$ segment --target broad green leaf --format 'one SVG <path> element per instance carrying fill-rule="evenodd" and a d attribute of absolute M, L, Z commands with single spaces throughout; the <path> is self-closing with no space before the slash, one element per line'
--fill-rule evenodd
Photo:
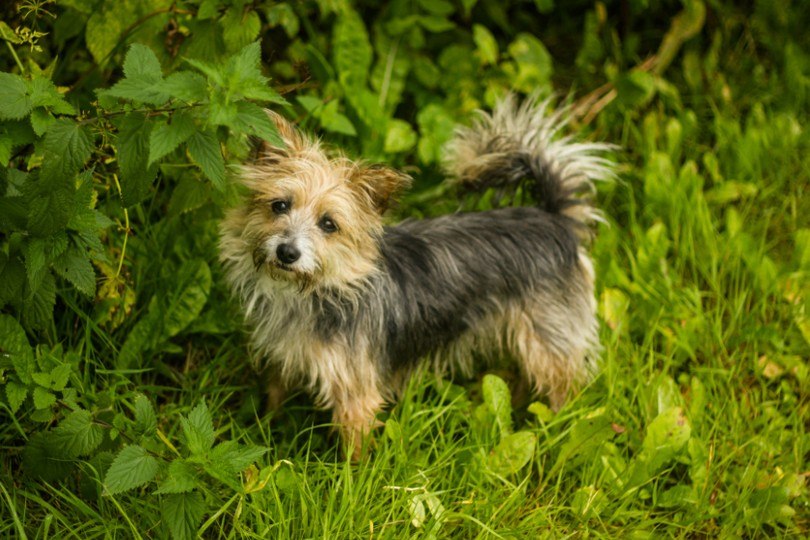
<path fill-rule="evenodd" d="M 51 385 L 51 389 L 59 391 L 63 390 L 67 384 L 67 383 L 72 372 L 72 366 L 68 363 L 63 363 L 52 369 L 50 373 Z"/>
<path fill-rule="evenodd" d="M 49 409 L 56 401 L 56 396 L 51 392 L 39 386 L 36 386 L 33 391 L 32 395 L 35 408 L 40 409 Z"/>
<path fill-rule="evenodd" d="M 56 260 L 53 265 L 54 270 L 62 277 L 72 284 L 79 292 L 91 298 L 95 296 L 96 286 L 96 275 L 87 253 L 82 249 L 72 248 L 65 253 Z"/>
<path fill-rule="evenodd" d="M 320 121 L 323 128 L 332 132 L 353 136 L 357 135 L 356 129 L 349 119 L 338 111 L 338 100 L 333 100 L 323 108 L 320 117 Z"/>
<path fill-rule="evenodd" d="M 149 455 L 145 449 L 139 446 L 127 445 L 121 450 L 112 463 L 105 477 L 104 482 L 105 487 L 110 494 L 117 494 L 141 486 L 154 478 L 159 468 L 159 463 L 153 456 Z"/>
<path fill-rule="evenodd" d="M 125 77 L 129 79 L 138 79 L 148 81 L 155 83 L 162 79 L 161 66 L 154 52 L 148 47 L 138 43 L 131 45 L 125 57 L 123 68 Z"/>
<path fill-rule="evenodd" d="M 137 322 L 130 332 L 121 348 L 117 359 L 116 366 L 119 369 L 126 369 L 134 366 L 138 366 L 142 365 L 142 353 L 157 345 L 162 330 L 161 319 L 161 315 L 158 305 L 157 297 L 153 297 L 150 302 L 148 313 Z"/>
<path fill-rule="evenodd" d="M 473 38 L 481 61 L 483 65 L 493 64 L 497 64 L 499 55 L 498 45 L 493 35 L 486 27 L 476 23 L 473 27 Z"/>
<path fill-rule="evenodd" d="M 509 54 L 516 62 L 518 70 L 512 85 L 517 89 L 527 92 L 535 92 L 539 88 L 549 86 L 553 72 L 552 58 L 543 43 L 534 36 L 527 33 L 520 33 L 514 41 L 508 47 Z"/>
<path fill-rule="evenodd" d="M 225 189 L 225 167 L 220 145 L 215 133 L 212 131 L 201 132 L 197 131 L 188 139 L 188 150 L 192 160 L 203 172 L 207 178 L 211 181 L 215 188 L 221 191 Z"/>
<path fill-rule="evenodd" d="M 158 90 L 174 98 L 188 103 L 201 101 L 207 98 L 207 83 L 205 78 L 196 73 L 189 71 L 181 71 L 170 74 L 156 86 Z"/>
<path fill-rule="evenodd" d="M 188 417 L 181 417 L 181 423 L 185 437 L 186 443 L 192 455 L 200 455 L 206 453 L 212 448 L 215 437 L 213 423 L 210 413 L 204 401 L 190 411 Z"/>
<path fill-rule="evenodd" d="M 511 395 L 508 386 L 504 380 L 492 374 L 488 374 L 484 376 L 482 383 L 482 389 L 484 401 L 489 409 L 495 417 L 502 438 L 511 433 L 512 429 L 512 422 L 511 415 L 512 411 L 511 400 Z"/>
<path fill-rule="evenodd" d="M 0 167 L 7 167 L 9 163 L 13 146 L 14 145 L 12 137 L 8 134 L 4 133 L 0 133 Z M 0 193 L 5 192 L 1 185 L 0 187 Z M 41 135 L 41 132 L 37 132 L 38 135 Z M 32 117 L 32 125 L 33 123 L 33 115 Z"/>
<path fill-rule="evenodd" d="M 385 140 L 384 149 L 385 153 L 398 153 L 408 151 L 416 145 L 417 139 L 417 134 L 408 122 L 398 119 L 393 119 L 389 121 Z"/>
<path fill-rule="evenodd" d="M 258 36 L 261 29 L 261 21 L 257 12 L 251 9 L 245 9 L 241 6 L 236 5 L 229 7 L 219 22 L 222 27 L 222 36 L 228 51 L 236 51 L 252 43 Z"/>
<path fill-rule="evenodd" d="M 28 389 L 26 385 L 20 384 L 13 381 L 8 381 L 5 386 L 6 397 L 12 414 L 16 413 L 28 395 Z"/>
<path fill-rule="evenodd" d="M 430 104 L 420 110 L 417 116 L 417 122 L 419 127 L 420 137 L 418 144 L 418 156 L 424 164 L 436 163 L 440 162 L 443 156 L 442 149 L 447 142 L 452 138 L 456 125 L 454 118 L 439 104 Z"/>
<path fill-rule="evenodd" d="M 615 83 L 618 101 L 626 107 L 639 107 L 643 106 L 651 100 L 655 93 L 655 78 L 650 73 L 638 70 L 634 70 L 619 76 Z"/>
<path fill-rule="evenodd" d="M 487 458 L 487 466 L 493 472 L 499 475 L 506 475 L 515 474 L 528 464 L 535 452 L 537 441 L 536 437 L 533 433 L 526 431 L 520 431 L 504 436 L 501 441 L 490 453 Z"/>
<path fill-rule="evenodd" d="M 28 93 L 28 88 L 24 81 L 20 76 L 12 74 L 0 72 L 0 120 L 19 119 L 23 118 L 29 113 L 32 107 L 32 102 Z"/>
<path fill-rule="evenodd" d="M 231 126 L 242 132 L 256 136 L 277 146 L 284 146 L 283 141 L 278 133 L 275 123 L 271 121 L 266 111 L 262 108 L 250 102 L 242 101 L 236 104 L 236 114 L 235 121 Z"/>
<path fill-rule="evenodd" d="M 93 418 L 89 411 L 81 409 L 74 411 L 63 420 L 54 431 L 53 438 L 55 443 L 67 457 L 73 458 L 90 454 L 101 444 L 104 434 L 101 426 L 93 422 Z"/>
<path fill-rule="evenodd" d="M 150 400 L 142 394 L 138 394 L 133 402 L 135 423 L 135 428 L 138 433 L 145 435 L 150 435 L 156 430 L 157 424 L 157 417 L 153 406 Z"/>
<path fill-rule="evenodd" d="M 363 21 L 356 11 L 347 7 L 338 17 L 333 29 L 333 37 L 332 42 L 334 54 L 334 62 L 338 72 L 341 83 L 348 93 L 365 87 L 373 55 L 373 50 Z"/>
<path fill-rule="evenodd" d="M 31 234 L 42 236 L 49 236 L 64 230 L 74 212 L 75 194 L 70 186 L 58 186 L 51 189 L 40 180 L 32 188 L 32 192 L 28 197 L 28 228 Z"/>
<path fill-rule="evenodd" d="M 28 440 L 23 451 L 23 464 L 25 472 L 30 476 L 47 481 L 54 481 L 59 480 L 67 476 L 73 467 L 71 460 L 63 453 L 63 449 L 57 445 L 52 431 L 40 431 L 33 434 Z"/>
<path fill-rule="evenodd" d="M 160 494 L 172 494 L 189 492 L 198 487 L 199 483 L 197 476 L 198 474 L 194 467 L 186 462 L 179 459 L 174 459 L 167 469 L 165 477 L 160 483 L 155 493 Z"/>
<path fill-rule="evenodd" d="M 32 375 L 35 368 L 33 353 L 25 332 L 17 320 L 9 315 L 5 314 L 0 314 L 0 354 L 8 355 L 17 375 L 22 382 L 27 384 L 32 382 Z"/>
<path fill-rule="evenodd" d="M 24 323 L 28 326 L 37 329 L 42 329 L 49 325 L 53 317 L 53 311 L 56 299 L 56 286 L 54 276 L 50 273 L 46 273 L 40 285 L 36 291 L 29 291 L 24 301 L 23 318 Z"/>
<path fill-rule="evenodd" d="M 639 459 L 645 462 L 650 473 L 654 472 L 672 460 L 685 446 L 691 436 L 691 427 L 681 407 L 674 407 L 659 414 L 650 424 L 647 429 Z"/>
<path fill-rule="evenodd" d="M 99 92 L 111 96 L 156 105 L 161 105 L 167 102 L 171 96 L 161 89 L 162 75 L 160 63 L 152 50 L 142 44 L 133 44 L 126 55 L 123 68 L 126 77 L 109 89 Z"/>
<path fill-rule="evenodd" d="M 51 80 L 43 76 L 38 76 L 31 81 L 30 85 L 31 101 L 33 107 L 43 107 L 57 114 L 76 115 L 75 109 L 65 100 Z"/>
<path fill-rule="evenodd" d="M 198 492 L 167 494 L 161 501 L 161 515 L 174 540 L 192 540 L 197 538 L 197 531 L 206 512 L 206 507 L 202 497 Z"/>
<path fill-rule="evenodd" d="M 37 108 L 32 111 L 30 118 L 31 125 L 37 136 L 42 136 L 55 121 L 55 117 L 48 111 L 42 108 Z"/>
<path fill-rule="evenodd" d="M 157 174 L 157 167 L 149 164 L 149 151 L 150 139 L 153 123 L 143 114 L 136 111 L 125 116 L 120 128 L 118 139 L 118 157 L 121 174 L 120 182 L 124 206 L 131 206 L 141 201 L 148 196 L 152 182 Z"/>
<path fill-rule="evenodd" d="M 562 447 L 554 466 L 554 470 L 565 465 L 575 465 L 581 461 L 595 458 L 594 452 L 604 443 L 615 435 L 611 421 L 603 406 L 592 411 L 577 421 L 571 429 L 568 439 Z"/>
<path fill-rule="evenodd" d="M 189 139 L 195 130 L 195 124 L 190 114 L 183 111 L 178 111 L 173 114 L 170 119 L 170 123 L 165 121 L 160 122 L 155 125 L 150 134 L 149 155 L 148 163 L 150 166 L 176 149 L 182 143 Z"/>
<path fill-rule="evenodd" d="M 43 147 L 45 153 L 42 166 L 41 180 L 52 186 L 70 181 L 80 170 L 90 157 L 93 149 L 93 142 L 87 127 L 73 120 L 66 118 L 60 118 L 50 124 L 44 138 Z"/>
<path fill-rule="evenodd" d="M 175 216 L 195 210 L 210 202 L 212 190 L 210 183 L 202 181 L 196 177 L 184 176 L 177 185 L 172 192 L 168 207 L 170 215 Z"/>
<path fill-rule="evenodd" d="M 242 471 L 262 457 L 268 450 L 267 448 L 253 445 L 241 445 L 234 441 L 226 441 L 217 445 L 210 453 L 210 459 L 212 464 L 227 474 L 235 474 Z"/>

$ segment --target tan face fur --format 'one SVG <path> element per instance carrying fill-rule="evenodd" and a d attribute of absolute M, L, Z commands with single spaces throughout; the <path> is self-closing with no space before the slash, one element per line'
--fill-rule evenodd
<path fill-rule="evenodd" d="M 269 112 L 287 146 L 283 148 L 266 145 L 261 149 L 257 160 L 243 168 L 242 181 L 251 191 L 244 204 L 232 210 L 227 216 L 223 225 L 225 249 L 249 251 L 256 271 L 265 273 L 273 280 L 292 283 L 304 289 L 323 287 L 347 288 L 375 271 L 379 239 L 382 233 L 382 214 L 395 194 L 409 184 L 409 177 L 390 169 L 359 164 L 344 157 L 329 158 L 317 142 L 307 139 L 279 116 Z"/>

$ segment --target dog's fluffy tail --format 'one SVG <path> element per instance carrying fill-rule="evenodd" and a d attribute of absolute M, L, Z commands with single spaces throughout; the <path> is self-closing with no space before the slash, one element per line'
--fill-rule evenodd
<path fill-rule="evenodd" d="M 540 102 L 532 96 L 519 104 L 514 95 L 510 94 L 497 103 L 491 115 L 483 112 L 471 127 L 459 127 L 447 148 L 445 167 L 452 179 L 464 189 L 482 191 L 489 188 L 512 191 L 521 187 L 529 193 L 539 207 L 551 213 L 563 214 L 583 225 L 602 219 L 600 214 L 591 204 L 590 199 L 594 191 L 594 182 L 612 179 L 614 175 L 613 163 L 607 157 L 614 147 L 608 144 L 576 142 L 571 136 L 564 136 L 561 132 L 567 126 L 569 109 L 565 108 L 550 113 L 551 98 Z"/>

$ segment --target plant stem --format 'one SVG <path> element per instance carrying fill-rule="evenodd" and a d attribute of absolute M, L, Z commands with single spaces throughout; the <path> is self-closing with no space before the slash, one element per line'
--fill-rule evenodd
<path fill-rule="evenodd" d="M 125 256 L 128 238 L 131 230 L 128 214 L 128 210 L 124 207 L 125 229 L 124 227 L 125 236 L 123 241 L 121 254 L 119 260 L 116 272 L 114 277 L 118 278 L 120 274 Z M 121 187 L 116 174 L 112 174 L 119 196 L 123 198 Z"/>
<path fill-rule="evenodd" d="M 25 70 L 23 65 L 17 54 L 13 47 L 9 41 L 6 41 L 6 44 L 22 74 L 24 74 Z"/>

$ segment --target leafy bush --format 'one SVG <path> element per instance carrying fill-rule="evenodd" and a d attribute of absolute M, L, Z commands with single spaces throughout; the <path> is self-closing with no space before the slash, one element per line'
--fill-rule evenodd
<path fill-rule="evenodd" d="M 742 536 L 807 534 L 807 386 L 810 351 L 810 236 L 806 130 L 810 59 L 805 5 L 762 1 L 746 8 L 721 0 L 650 3 L 640 0 L 580 3 L 474 0 L 250 2 L 243 0 L 21 0 L 0 9 L 0 185 L 0 439 L 7 451 L 2 459 L 0 530 L 8 535 L 101 537 L 114 536 L 385 536 L 562 535 L 585 529 L 604 536 Z M 342 463 L 317 413 L 298 401 L 268 430 L 236 306 L 227 297 L 216 261 L 217 221 L 238 190 L 229 179 L 250 153 L 250 139 L 278 140 L 264 107 L 280 111 L 351 155 L 417 171 L 415 188 L 398 211 L 403 216 L 435 215 L 459 208 L 440 183 L 442 148 L 455 126 L 508 91 L 567 95 L 576 128 L 622 146 L 622 180 L 598 194 L 610 222 L 594 244 L 605 349 L 603 376 L 556 416 L 540 401 L 513 412 L 507 385 L 492 374 L 464 386 L 418 376 L 388 417 L 369 464 Z"/>

